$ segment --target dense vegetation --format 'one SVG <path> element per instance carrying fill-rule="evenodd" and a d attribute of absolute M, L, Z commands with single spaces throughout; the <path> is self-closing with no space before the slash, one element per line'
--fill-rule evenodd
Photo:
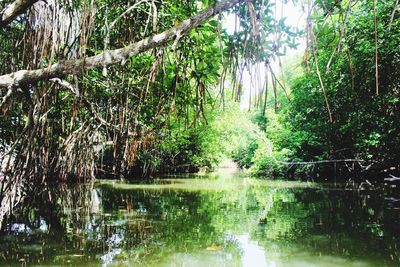
<path fill-rule="evenodd" d="M 372 170 L 396 173 L 399 169 L 400 140 L 399 129 L 400 81 L 399 64 L 400 26 L 397 1 L 329 0 L 308 1 L 303 8 L 309 14 L 305 31 L 285 25 L 285 19 L 277 16 L 276 2 L 272 1 L 158 1 L 154 0 L 132 1 L 121 0 L 37 1 L 24 0 L 25 5 L 8 21 L 4 20 L 12 1 L 0 2 L 2 18 L 0 22 L 0 90 L 1 96 L 0 113 L 0 219 L 33 190 L 41 190 L 50 184 L 65 181 L 91 179 L 96 176 L 111 177 L 130 177 L 149 176 L 162 173 L 211 170 L 224 158 L 233 158 L 242 167 L 259 176 L 272 177 L 287 175 L 287 162 L 345 159 L 355 159 L 358 166 L 346 166 L 347 170 Z M 245 71 L 258 64 L 265 67 L 267 82 L 250 92 L 249 115 L 240 109 L 240 102 L 245 93 L 243 78 Z M 307 38 L 307 46 L 301 68 L 296 67 L 300 60 L 283 58 L 288 48 L 295 48 L 302 34 Z M 224 27 L 222 12 L 235 13 L 235 31 L 230 35 Z M 281 75 L 273 67 L 274 63 L 283 61 L 285 67 Z M 253 79 L 260 80 L 261 72 L 253 73 Z"/>
<path fill-rule="evenodd" d="M 390 1 L 378 1 L 376 8 L 376 22 L 378 60 L 376 66 L 376 52 L 374 18 L 374 1 L 336 1 L 335 6 L 327 1 L 316 2 L 318 8 L 309 17 L 311 25 L 307 33 L 310 36 L 300 72 L 295 62 L 291 62 L 287 65 L 284 77 L 290 85 L 291 90 L 290 97 L 291 101 L 282 106 L 275 115 L 271 112 L 264 117 L 255 113 L 254 120 L 262 127 L 266 127 L 266 136 L 273 142 L 276 152 L 272 154 L 278 162 L 268 159 L 265 152 L 253 142 L 247 148 L 247 156 L 240 160 L 244 166 L 253 163 L 253 172 L 263 175 L 280 172 L 287 169 L 286 165 L 278 164 L 283 159 L 287 161 L 313 161 L 335 159 L 350 159 L 365 160 L 354 167 L 350 167 L 350 171 L 369 171 L 368 176 L 383 172 L 387 174 L 375 176 L 375 179 L 386 177 L 390 174 L 399 173 L 400 123 L 400 89 L 399 70 L 400 56 L 398 48 L 400 44 L 400 26 L 398 18 L 398 7 Z M 329 111 L 325 102 L 323 89 L 325 90 L 329 107 Z M 314 41 L 313 36 L 319 36 Z"/>
<path fill-rule="evenodd" d="M 400 25 L 397 17 L 391 17 L 394 11 L 392 1 L 378 1 L 376 8 L 377 22 L 376 26 L 377 36 L 378 66 L 375 60 L 376 54 L 374 32 L 374 1 L 343 1 L 340 5 L 331 9 L 332 19 L 327 23 L 316 18 L 315 27 L 319 37 L 315 48 L 318 52 L 318 62 L 332 114 L 332 123 L 327 120 L 326 110 L 323 104 L 323 96 L 319 89 L 318 75 L 316 74 L 315 55 L 308 60 L 310 75 L 305 74 L 293 81 L 292 90 L 294 100 L 286 114 L 287 122 L 296 134 L 296 140 L 292 141 L 297 154 L 306 160 L 336 158 L 356 158 L 377 163 L 380 168 L 399 167 L 399 146 L 400 96 L 399 63 Z"/>
<path fill-rule="evenodd" d="M 203 166 L 211 167 L 218 162 L 224 148 L 220 141 L 219 131 L 210 126 L 218 121 L 220 111 L 226 109 L 225 96 L 231 91 L 238 101 L 242 92 L 241 77 L 244 64 L 250 65 L 257 61 L 265 61 L 283 51 L 285 44 L 292 46 L 298 31 L 290 29 L 274 17 L 272 4 L 261 1 L 250 2 L 234 0 L 217 2 L 211 1 L 107 1 L 43 1 L 2 1 L 0 72 L 1 109 L 0 128 L 1 198 L 0 219 L 11 210 L 14 205 L 35 191 L 45 194 L 45 188 L 61 181 L 83 180 L 102 175 L 108 177 L 151 175 L 162 172 L 194 171 Z M 229 36 L 222 26 L 224 10 L 236 13 L 239 21 L 234 34 Z M 272 33 L 286 40 L 271 42 L 266 39 Z M 225 90 L 224 82 L 233 86 Z"/>

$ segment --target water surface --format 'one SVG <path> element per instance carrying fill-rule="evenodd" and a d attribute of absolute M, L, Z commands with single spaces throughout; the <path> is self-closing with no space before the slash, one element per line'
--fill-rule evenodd
<path fill-rule="evenodd" d="M 58 191 L 52 205 L 35 205 L 8 223 L 5 230 L 0 236 L 0 265 L 52 266 L 57 265 L 94 266 L 286 266 L 400 266 L 399 250 L 400 238 L 400 210 L 394 197 L 386 195 L 381 191 L 361 191 L 310 183 L 251 179 L 235 175 L 217 174 L 185 178 L 158 179 L 138 184 L 123 183 L 119 181 L 103 181 L 74 188 L 63 188 Z"/>

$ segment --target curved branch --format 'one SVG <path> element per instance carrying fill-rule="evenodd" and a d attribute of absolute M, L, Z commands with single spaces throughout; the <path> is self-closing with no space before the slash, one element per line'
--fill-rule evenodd
<path fill-rule="evenodd" d="M 23 13 L 35 3 L 39 1 L 40 0 L 15 0 L 14 2 L 10 4 L 0 12 L 0 28 L 2 28 L 6 26 L 10 23 L 19 15 Z"/>
<path fill-rule="evenodd" d="M 169 29 L 163 32 L 146 38 L 140 41 L 118 49 L 112 50 L 107 50 L 97 55 L 73 60 L 60 61 L 45 68 L 33 70 L 22 70 L 12 73 L 0 76 L 0 87 L 11 88 L 15 88 L 22 84 L 27 84 L 64 76 L 70 74 L 77 74 L 82 73 L 82 71 L 118 63 L 125 62 L 128 58 L 156 47 L 163 46 L 168 42 L 180 36 L 184 36 L 191 30 L 197 27 L 215 15 L 227 10 L 243 0 L 225 0 L 218 3 L 213 6 L 202 11 L 190 18 L 182 22 L 175 27 Z"/>

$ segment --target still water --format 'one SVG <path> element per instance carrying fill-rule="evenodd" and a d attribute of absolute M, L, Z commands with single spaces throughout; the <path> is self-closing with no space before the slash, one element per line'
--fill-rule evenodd
<path fill-rule="evenodd" d="M 0 235 L 0 266 L 6 266 L 192 266 L 269 266 L 273 267 L 284 266 L 400 266 L 400 208 L 393 196 L 380 190 L 372 191 L 347 190 L 342 186 L 336 187 L 312 183 L 260 180 L 233 175 L 220 174 L 168 179 L 158 179 L 139 184 L 131 184 L 118 181 L 100 181 L 75 188 L 63 187 L 53 198 L 53 205 L 33 205 L 22 214 L 12 219 Z"/>

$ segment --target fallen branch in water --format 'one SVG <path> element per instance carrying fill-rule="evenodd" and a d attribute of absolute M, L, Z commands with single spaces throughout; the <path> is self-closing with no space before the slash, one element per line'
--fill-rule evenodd
<path fill-rule="evenodd" d="M 302 165 L 315 164 L 332 163 L 350 162 L 366 162 L 365 160 L 351 159 L 344 159 L 340 160 L 323 160 L 317 161 L 299 162 L 287 162 L 279 161 L 279 163 L 280 163 L 288 165 Z"/>

